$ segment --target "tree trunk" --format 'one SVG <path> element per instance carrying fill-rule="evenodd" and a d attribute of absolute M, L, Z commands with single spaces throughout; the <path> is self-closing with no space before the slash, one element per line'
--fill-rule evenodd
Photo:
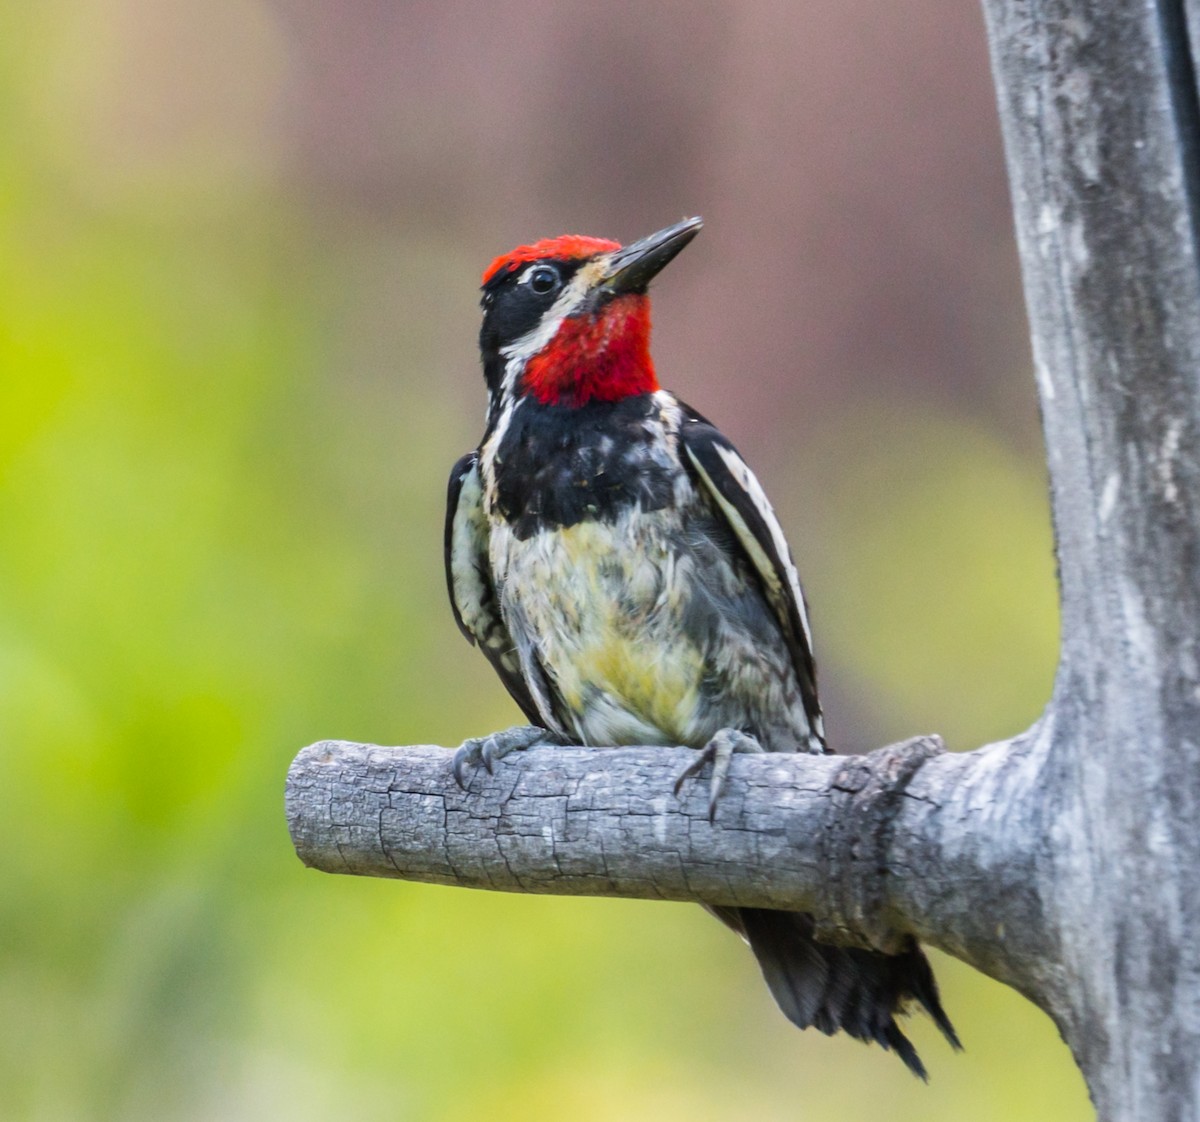
<path fill-rule="evenodd" d="M 1200 558 L 1196 517 L 1200 507 L 1200 273 L 1197 256 L 1200 117 L 1188 24 L 1182 0 L 1141 3 L 1019 3 L 985 0 L 1049 458 L 1061 585 L 1063 642 L 1053 700 L 1045 718 L 1048 752 L 1038 771 L 1035 820 L 1047 924 L 1055 934 L 1066 993 L 1042 1003 L 1055 1018 L 1081 1067 L 1101 1118 L 1115 1120 L 1200 1118 Z M 1195 30 L 1200 4 L 1188 11 Z"/>
<path fill-rule="evenodd" d="M 510 758 L 459 792 L 442 749 L 319 744 L 299 754 L 288 777 L 288 815 L 298 853 L 318 869 L 521 891 L 637 896 L 805 910 L 817 914 L 824 937 L 887 949 L 912 933 L 1018 988 L 1053 1017 L 1071 1048 L 1104 1122 L 1200 1120 L 1200 360 L 1200 161 L 1200 107 L 1189 33 L 1200 34 L 1200 2 L 984 0 L 1006 146 L 1048 451 L 1062 598 L 1062 653 L 1053 697 L 1042 719 L 1024 735 L 968 754 L 947 754 L 929 737 L 853 758 L 737 757 L 715 825 L 707 823 L 703 785 L 674 800 L 670 783 L 688 757 L 686 749 L 545 749 Z"/>

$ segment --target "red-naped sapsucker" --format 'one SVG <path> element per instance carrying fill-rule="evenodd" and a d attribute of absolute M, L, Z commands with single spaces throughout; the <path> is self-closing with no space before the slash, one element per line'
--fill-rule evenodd
<path fill-rule="evenodd" d="M 445 537 L 448 583 L 457 622 L 489 660 L 530 724 L 466 743 L 455 758 L 455 774 L 539 743 L 598 745 L 686 745 L 702 751 L 681 779 L 713 761 L 709 814 L 714 813 L 733 752 L 826 752 L 806 605 L 788 544 L 762 487 L 731 443 L 705 418 L 658 385 L 649 350 L 649 282 L 700 231 L 700 219 L 689 219 L 629 245 L 575 235 L 544 240 L 496 258 L 484 273 L 480 346 L 490 405 L 482 443 L 453 467 Z M 926 957 L 916 943 L 897 955 L 819 943 L 808 914 L 716 906 L 709 910 L 748 941 L 781 1011 L 797 1025 L 879 1042 L 923 1077 L 925 1068 L 895 1018 L 915 1000 L 957 1046 Z"/>

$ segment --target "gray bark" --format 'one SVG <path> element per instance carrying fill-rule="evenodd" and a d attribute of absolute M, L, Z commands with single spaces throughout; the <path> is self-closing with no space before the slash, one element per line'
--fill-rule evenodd
<path fill-rule="evenodd" d="M 1006 145 L 1048 452 L 1062 599 L 1062 653 L 1053 696 L 1040 722 L 1022 736 L 966 754 L 947 754 L 929 737 L 856 758 L 748 757 L 736 758 L 716 825 L 708 824 L 703 783 L 673 799 L 670 783 L 689 757 L 685 749 L 543 749 L 510 758 L 459 792 L 445 750 L 322 743 L 300 753 L 288 778 L 288 815 L 297 851 L 318 869 L 519 891 L 633 896 L 788 908 L 817 914 L 826 937 L 886 948 L 912 933 L 1019 989 L 1054 1017 L 1082 1070 L 1100 1117 L 1108 1122 L 1200 1119 L 1200 441 L 1200 104 L 1188 28 L 1200 32 L 1200 0 L 984 0 Z"/>
<path fill-rule="evenodd" d="M 671 786 L 695 754 L 688 748 L 549 748 L 509 757 L 490 775 L 480 770 L 461 791 L 450 773 L 451 752 L 439 747 L 384 748 L 340 742 L 320 742 L 299 753 L 288 778 L 288 817 L 296 849 L 307 865 L 329 871 L 507 891 L 620 896 L 802 910 L 819 916 L 827 939 L 893 949 L 910 932 L 1013 982 L 1009 961 L 1031 957 L 1023 934 L 1040 928 L 1026 861 L 1012 851 L 1010 819 L 992 812 L 1008 802 L 1007 744 L 972 754 L 946 754 L 935 736 L 895 744 L 866 756 L 832 757 L 774 754 L 735 757 L 715 824 L 709 824 L 707 781 L 691 781 L 676 800 Z M 955 886 L 965 878 L 1005 896 L 1022 921 L 998 931 L 995 913 L 978 909 Z M 986 816 L 996 828 L 963 830 L 964 816 L 979 828 Z"/>
<path fill-rule="evenodd" d="M 1058 677 L 1047 717 L 1048 747 L 1031 794 L 1032 843 L 1042 848 L 1040 891 L 1067 993 L 1039 1002 L 1053 1014 L 1082 1069 L 1102 1119 L 1194 1119 L 1200 1116 L 1200 740 L 1200 463 L 1200 270 L 1197 258 L 1197 150 L 1200 134 L 1196 79 L 1185 11 L 1183 2 L 1019 3 L 985 0 L 1049 456 L 1061 585 L 1063 642 Z"/>

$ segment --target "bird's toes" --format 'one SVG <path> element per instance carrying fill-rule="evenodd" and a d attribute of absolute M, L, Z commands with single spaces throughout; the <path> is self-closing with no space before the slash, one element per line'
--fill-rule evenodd
<path fill-rule="evenodd" d="M 709 787 L 708 816 L 710 823 L 715 822 L 716 812 L 725 788 L 726 779 L 734 754 L 760 753 L 765 750 L 756 738 L 737 729 L 727 728 L 719 731 L 697 755 L 696 759 L 679 775 L 674 786 L 674 793 L 678 796 L 684 782 L 699 773 L 710 761 L 714 765 Z"/>
<path fill-rule="evenodd" d="M 556 744 L 562 741 L 548 730 L 532 725 L 517 726 L 481 737 L 467 739 L 455 752 L 452 761 L 452 772 L 459 787 L 465 789 L 469 780 L 468 769 L 475 771 L 482 766 L 490 775 L 494 773 L 494 765 L 512 752 L 522 750 L 542 744 Z"/>
<path fill-rule="evenodd" d="M 678 797 L 685 782 L 698 774 L 709 763 L 713 761 L 715 754 L 715 750 L 711 741 L 706 747 L 698 751 L 695 758 L 678 776 L 673 787 L 674 796 Z"/>
<path fill-rule="evenodd" d="M 472 771 L 480 765 L 480 748 L 478 739 L 473 738 L 464 742 L 454 753 L 452 761 L 452 773 L 457 784 L 460 788 L 465 790 L 468 782 L 467 772 L 468 766 Z"/>

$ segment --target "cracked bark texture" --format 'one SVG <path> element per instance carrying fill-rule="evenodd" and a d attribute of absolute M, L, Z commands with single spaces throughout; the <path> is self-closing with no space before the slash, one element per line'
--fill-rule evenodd
<path fill-rule="evenodd" d="M 691 756 L 684 748 L 545 749 L 510 758 L 459 792 L 444 748 L 391 749 L 327 741 L 300 752 L 288 777 L 288 821 L 301 859 L 322 870 L 516 891 L 633 896 L 812 911 L 825 938 L 888 949 L 904 934 L 916 935 L 1020 990 L 1054 1017 L 1083 1072 L 1100 1118 L 1107 1122 L 1200 1121 L 1200 447 L 1200 97 L 1192 47 L 1200 33 L 1200 0 L 984 0 L 1011 184 L 1047 447 L 1061 588 L 1062 650 L 1053 696 L 1042 718 L 1027 733 L 971 753 L 948 754 L 929 736 L 859 757 L 736 757 L 716 824 L 707 823 L 705 784 L 690 784 L 677 802 L 670 785 Z"/>

